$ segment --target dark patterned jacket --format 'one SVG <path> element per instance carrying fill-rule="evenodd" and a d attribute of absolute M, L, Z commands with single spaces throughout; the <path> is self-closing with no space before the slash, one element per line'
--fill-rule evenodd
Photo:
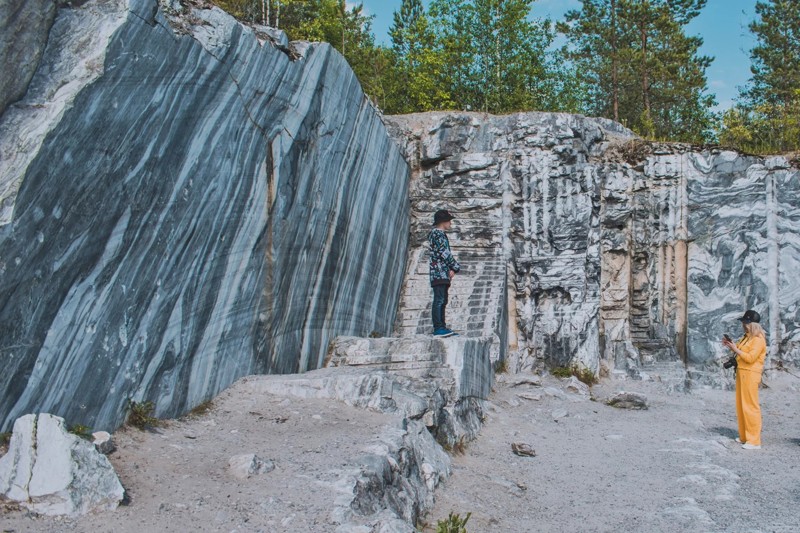
<path fill-rule="evenodd" d="M 453 269 L 457 274 L 460 270 L 460 266 L 457 260 L 453 256 L 450 249 L 449 241 L 444 231 L 434 228 L 428 235 L 429 246 L 430 270 L 430 281 L 432 286 L 439 285 L 450 285 L 449 271 Z"/>

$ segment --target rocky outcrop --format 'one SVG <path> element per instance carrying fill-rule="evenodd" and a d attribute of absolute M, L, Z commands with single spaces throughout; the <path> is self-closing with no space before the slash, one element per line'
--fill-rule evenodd
<path fill-rule="evenodd" d="M 6 110 L 7 106 L 23 97 L 38 65 L 45 47 L 50 29 L 54 21 L 56 10 L 56 0 L 0 0 L 0 72 L 6 73 L 0 78 L 0 116 Z"/>
<path fill-rule="evenodd" d="M 49 411 L 100 430 L 120 424 L 128 399 L 154 401 L 157 416 L 174 416 L 212 396 L 244 374 L 303 371 L 321 366 L 329 340 L 339 334 L 388 333 L 395 319 L 407 242 L 407 166 L 344 59 L 327 44 L 288 43 L 275 32 L 241 25 L 218 9 L 187 8 L 174 1 L 163 11 L 154 0 L 95 0 L 59 9 L 39 65 L 23 99 L 9 107 L 0 119 L 0 199 L 3 209 L 0 232 L 0 353 L 4 369 L 0 377 L 0 424 L 5 431 L 16 417 L 31 411 Z"/>
<path fill-rule="evenodd" d="M 388 118 L 391 133 L 400 143 L 412 168 L 411 252 L 396 330 L 403 332 L 429 333 L 430 298 L 425 239 L 435 209 L 448 208 L 457 216 L 451 238 L 455 255 L 467 265 L 452 285 L 448 322 L 464 335 L 493 335 L 497 343 L 494 358 L 507 358 L 512 371 L 548 366 L 581 366 L 596 372 L 636 376 L 665 375 L 681 390 L 686 373 L 675 365 L 689 364 L 701 368 L 724 354 L 718 340 L 724 332 L 738 334 L 737 316 L 748 307 L 760 311 L 770 338 L 770 357 L 797 363 L 800 329 L 795 315 L 800 298 L 791 280 L 800 263 L 796 241 L 800 174 L 782 158 L 757 158 L 719 149 L 644 142 L 610 121 L 572 115 L 537 113 L 496 116 L 466 113 L 433 113 Z M 725 377 L 714 370 L 705 376 L 712 380 Z"/>
<path fill-rule="evenodd" d="M 413 532 L 417 522 L 424 512 L 432 507 L 434 489 L 450 472 L 450 459 L 444 449 L 457 449 L 477 437 L 483 422 L 485 401 L 489 395 L 493 379 L 490 357 L 491 338 L 455 338 L 441 339 L 421 336 L 406 338 L 368 338 L 340 337 L 333 342 L 326 368 L 299 375 L 252 376 L 244 379 L 238 385 L 249 397 L 260 398 L 267 394 L 281 397 L 308 398 L 338 400 L 352 406 L 401 415 L 400 427 L 387 427 L 359 460 L 359 467 L 343 476 L 336 484 L 338 494 L 332 520 L 338 527 L 335 531 L 384 531 Z"/>
<path fill-rule="evenodd" d="M 22 416 L 15 423 L 8 453 L 0 459 L 0 494 L 39 514 L 76 516 L 99 510 L 115 509 L 123 498 L 124 490 L 108 459 L 96 449 L 92 443 L 67 432 L 63 419 L 47 414 Z"/>
<path fill-rule="evenodd" d="M 427 328 L 430 302 L 425 239 L 435 209 L 448 208 L 457 216 L 451 240 L 455 255 L 467 265 L 453 283 L 448 311 L 450 324 L 466 336 L 494 334 L 499 348 L 495 358 L 510 358 L 512 370 L 529 370 L 542 361 L 557 367 L 576 362 L 596 370 L 599 360 L 598 316 L 600 295 L 599 215 L 593 200 L 599 190 L 599 179 L 591 174 L 593 166 L 589 159 L 599 153 L 610 137 L 631 137 L 630 132 L 613 123 L 573 115 L 533 113 L 493 117 L 482 114 L 431 114 L 389 118 L 390 130 L 404 147 L 412 168 L 412 250 L 399 327 Z"/>

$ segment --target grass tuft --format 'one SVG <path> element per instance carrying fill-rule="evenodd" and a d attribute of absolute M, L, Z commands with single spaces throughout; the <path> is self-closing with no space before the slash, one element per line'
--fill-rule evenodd
<path fill-rule="evenodd" d="M 149 401 L 140 403 L 129 399 L 128 410 L 128 414 L 126 424 L 141 430 L 145 430 L 150 428 L 157 427 L 161 424 L 160 420 L 153 416 L 155 407 L 153 403 Z"/>
<path fill-rule="evenodd" d="M 212 410 L 214 406 L 213 399 L 208 399 L 193 408 L 188 414 L 187 412 L 187 417 L 196 418 L 200 417 L 206 414 Z"/>
<path fill-rule="evenodd" d="M 591 386 L 599 382 L 595 374 L 587 368 L 580 367 L 576 365 L 569 367 L 556 367 L 551 370 L 551 374 L 556 377 L 563 378 L 568 378 L 574 376 L 580 381 L 590 386 Z"/>
<path fill-rule="evenodd" d="M 451 512 L 446 520 L 440 520 L 437 522 L 436 533 L 467 533 L 466 525 L 472 513 L 467 513 L 463 519 L 457 514 Z"/>
<path fill-rule="evenodd" d="M 79 424 L 75 424 L 68 427 L 68 432 L 73 434 L 81 438 L 90 442 L 94 440 L 92 433 L 92 429 L 87 426 Z"/>

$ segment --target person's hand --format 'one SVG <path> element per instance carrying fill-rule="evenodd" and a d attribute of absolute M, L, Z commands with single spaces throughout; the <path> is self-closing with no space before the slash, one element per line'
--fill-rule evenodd
<path fill-rule="evenodd" d="M 449 279 L 452 280 L 456 274 L 454 270 L 449 270 Z"/>
<path fill-rule="evenodd" d="M 731 349 L 735 346 L 733 342 L 732 341 L 727 339 L 723 339 L 722 342 L 723 346 L 727 347 L 727 348 Z"/>

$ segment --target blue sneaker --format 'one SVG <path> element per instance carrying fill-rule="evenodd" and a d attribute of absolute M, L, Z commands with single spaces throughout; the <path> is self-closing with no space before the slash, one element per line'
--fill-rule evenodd
<path fill-rule="evenodd" d="M 448 329 L 444 328 L 439 328 L 434 331 L 433 335 L 437 337 L 444 338 L 454 335 L 454 334 L 455 333 Z"/>
<path fill-rule="evenodd" d="M 445 328 L 448 333 L 449 331 L 449 335 L 447 336 L 459 336 L 459 334 L 448 328 Z"/>

